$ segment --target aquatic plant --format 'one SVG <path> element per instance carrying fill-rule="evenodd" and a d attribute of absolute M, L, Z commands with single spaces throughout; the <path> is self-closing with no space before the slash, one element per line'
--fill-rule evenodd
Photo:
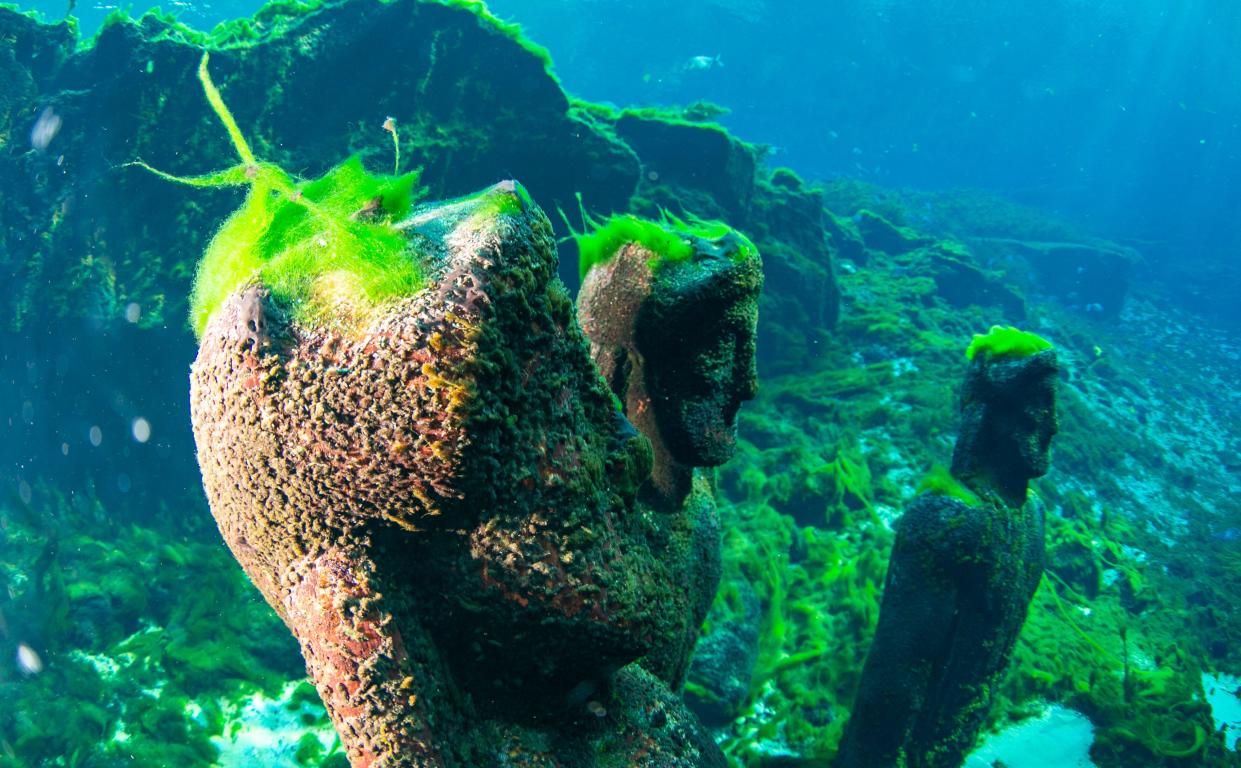
<path fill-rule="evenodd" d="M 977 495 L 952 475 L 944 465 L 936 464 L 922 479 L 919 483 L 917 489 L 919 493 L 932 493 L 952 497 L 970 506 L 978 506 L 982 503 Z"/>
<path fill-rule="evenodd" d="M 1012 326 L 1005 327 L 994 324 L 986 334 L 975 334 L 965 352 L 967 359 L 972 361 L 980 351 L 991 358 L 1010 357 L 1027 357 L 1043 350 L 1052 348 L 1052 343 L 1030 332 L 1023 332 Z"/>
<path fill-rule="evenodd" d="M 279 621 L 216 542 L 204 539 L 203 512 L 196 504 L 179 516 L 150 510 L 142 523 L 122 523 L 119 512 L 84 494 L 69 498 L 55 487 L 36 485 L 29 505 L 0 497 L 1 543 L 6 554 L 0 565 L 0 605 L 10 633 L 41 637 L 37 650 L 45 665 L 40 673 L 26 676 L 0 675 L 0 698 L 16 703 L 0 712 L 0 741 L 8 744 L 18 756 L 0 755 L 0 765 L 155 766 L 173 763 L 187 767 L 212 765 L 218 754 L 212 737 L 223 736 L 232 703 L 260 690 L 271 697 L 302 674 L 293 641 L 280 630 Z M 307 730 L 324 731 L 327 716 L 316 696 L 306 701 Z M 36 600 L 54 603 L 47 612 L 35 610 Z M 70 622 L 59 621 L 60 603 L 66 604 Z M 54 573 L 64 595 L 49 592 Z M 56 536 L 60 545 L 49 551 L 48 535 Z M 38 581 L 24 576 L 42 573 Z"/>
<path fill-rule="evenodd" d="M 408 213 L 417 195 L 417 172 L 391 176 L 368 173 L 355 155 L 313 181 L 299 181 L 276 164 L 257 160 L 208 72 L 209 53 L 203 53 L 197 73 L 210 106 L 227 131 L 240 163 L 224 170 L 200 176 L 186 177 L 164 173 L 140 161 L 134 163 L 167 180 L 196 187 L 249 186 L 245 202 L 220 228 L 208 246 L 197 271 L 191 302 L 191 325 L 200 336 L 212 314 L 231 293 L 257 279 L 270 289 L 273 298 L 290 309 L 294 316 L 308 323 L 321 323 L 342 315 L 356 319 L 392 299 L 410 295 L 423 285 L 420 264 L 405 236 L 391 224 Z M 395 125 L 385 124 L 397 147 Z"/>
<path fill-rule="evenodd" d="M 596 265 L 607 262 L 627 243 L 637 243 L 655 255 L 658 263 L 689 259 L 694 253 L 693 239 L 717 240 L 731 233 L 738 237 L 741 245 L 732 256 L 739 261 L 757 254 L 751 241 L 722 222 L 706 220 L 690 215 L 684 219 L 661 208 L 659 220 L 645 219 L 629 213 L 613 214 L 604 219 L 593 217 L 582 207 L 580 194 L 578 199 L 584 230 L 580 232 L 569 228 L 579 250 L 579 273 L 582 278 Z"/>

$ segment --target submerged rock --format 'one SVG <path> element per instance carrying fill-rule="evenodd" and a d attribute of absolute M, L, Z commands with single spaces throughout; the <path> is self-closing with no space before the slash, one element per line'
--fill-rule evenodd
<path fill-rule="evenodd" d="M 1088 314 L 1112 319 L 1119 316 L 1139 257 L 1136 251 L 1110 243 L 1066 242 L 1041 242 L 1002 238 L 989 238 L 975 241 L 984 253 L 1008 253 L 1019 256 L 1030 264 L 1040 287 L 1066 304 Z"/>
<path fill-rule="evenodd" d="M 967 252 L 955 244 L 941 243 L 929 250 L 929 268 L 936 285 L 936 294 L 955 307 L 973 305 L 997 307 L 1005 318 L 1024 319 L 1026 315 L 1024 298 L 998 275 L 981 269 L 975 265 Z"/>
<path fill-rule="evenodd" d="M 852 217 L 867 248 L 892 255 L 898 255 L 933 244 L 934 240 L 906 227 L 894 225 L 882 216 L 870 210 L 860 210 Z"/>

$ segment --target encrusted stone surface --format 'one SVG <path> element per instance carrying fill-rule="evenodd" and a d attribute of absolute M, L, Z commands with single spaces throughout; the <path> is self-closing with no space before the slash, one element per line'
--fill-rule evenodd
<path fill-rule="evenodd" d="M 677 732 L 650 732 L 637 717 L 670 696 L 662 681 L 642 687 L 643 697 L 612 686 L 615 671 L 682 631 L 690 599 L 635 512 L 633 494 L 650 469 L 650 447 L 617 412 L 591 361 L 564 289 L 554 277 L 555 253 L 547 220 L 511 182 L 474 197 L 418 210 L 402 225 L 430 273 L 430 286 L 385 308 L 361 331 L 300 327 L 256 285 L 239 291 L 210 319 L 192 374 L 192 412 L 205 488 L 220 529 L 238 561 L 299 639 L 307 665 L 356 766 L 489 765 L 501 735 L 515 753 L 547 754 L 546 765 L 706 765 L 697 757 L 716 749 L 674 700 L 659 704 L 684 725 Z M 594 743 L 632 730 L 643 738 Z"/>

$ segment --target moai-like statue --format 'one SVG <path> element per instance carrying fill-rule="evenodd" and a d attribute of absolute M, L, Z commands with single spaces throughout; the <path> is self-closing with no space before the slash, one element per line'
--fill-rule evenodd
<path fill-rule="evenodd" d="M 671 259 L 636 241 L 624 245 L 610 258 L 589 268 L 578 299 L 579 320 L 591 344 L 592 358 L 622 405 L 623 414 L 650 440 L 654 450 L 654 468 L 650 481 L 639 489 L 638 500 L 652 545 L 670 566 L 674 581 L 689 594 L 689 611 L 681 616 L 675 633 L 647 655 L 641 663 L 677 691 L 682 689 L 699 630 L 715 595 L 720 577 L 720 530 L 711 480 L 700 468 L 719 466 L 732 457 L 736 442 L 736 417 L 741 404 L 755 396 L 757 385 L 755 346 L 758 296 L 762 285 L 761 261 L 754 246 L 733 231 L 711 238 L 685 236 L 692 250 L 686 257 Z"/>
<path fill-rule="evenodd" d="M 993 329 L 992 334 L 977 337 L 961 395 L 962 428 L 955 447 L 950 478 L 940 478 L 939 487 L 916 498 L 900 521 L 887 573 L 877 631 L 868 653 L 854 706 L 835 765 L 841 768 L 959 768 L 976 740 L 1042 574 L 1044 563 L 1044 516 L 1040 504 L 1027 501 L 1027 482 L 1048 472 L 1051 441 L 1057 430 L 1056 395 L 1059 369 L 1055 352 L 1039 338 L 1010 329 Z"/>

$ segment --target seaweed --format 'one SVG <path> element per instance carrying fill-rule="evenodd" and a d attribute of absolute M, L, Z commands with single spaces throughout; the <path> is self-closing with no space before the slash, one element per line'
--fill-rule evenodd
<path fill-rule="evenodd" d="M 993 325 L 986 334 L 975 334 L 969 344 L 965 352 L 966 359 L 973 360 L 980 351 L 987 357 L 1027 357 L 1052 347 L 1051 343 L 1035 334 L 1021 331 L 1011 326 L 1007 327 Z"/>
<path fill-rule="evenodd" d="M 206 250 L 198 270 L 191 302 L 191 325 L 200 336 L 210 318 L 227 296 L 257 278 L 271 290 L 273 298 L 292 308 L 293 315 L 313 323 L 342 315 L 342 305 L 352 305 L 353 312 L 360 316 L 392 299 L 412 295 L 423 283 L 420 266 L 405 236 L 390 223 L 408 213 L 416 194 L 417 172 L 392 177 L 368 174 L 356 155 L 313 181 L 298 182 L 279 166 L 257 160 L 208 73 L 209 53 L 203 53 L 197 73 L 208 102 L 226 129 L 241 163 L 204 176 L 185 177 L 166 174 L 138 160 L 134 163 L 170 181 L 197 187 L 249 186 L 245 202 L 220 228 Z"/>
<path fill-rule="evenodd" d="M 584 228 L 580 233 L 573 229 L 562 211 L 561 215 L 578 247 L 579 274 L 583 279 L 592 267 L 608 262 L 627 243 L 637 243 L 656 256 L 652 265 L 687 260 L 694 255 L 693 240 L 716 240 L 731 233 L 738 237 L 740 247 L 733 251 L 732 256 L 737 262 L 751 257 L 758 252 L 749 240 L 722 222 L 704 220 L 690 214 L 683 218 L 662 209 L 658 220 L 645 219 L 629 213 L 613 214 L 603 219 L 591 216 L 581 204 L 581 197 L 579 193 L 578 202 Z"/>
<path fill-rule="evenodd" d="M 931 493 L 943 495 L 959 500 L 970 506 L 978 506 L 982 503 L 978 496 L 951 474 L 943 464 L 936 464 L 919 483 L 917 489 L 921 493 Z"/>

